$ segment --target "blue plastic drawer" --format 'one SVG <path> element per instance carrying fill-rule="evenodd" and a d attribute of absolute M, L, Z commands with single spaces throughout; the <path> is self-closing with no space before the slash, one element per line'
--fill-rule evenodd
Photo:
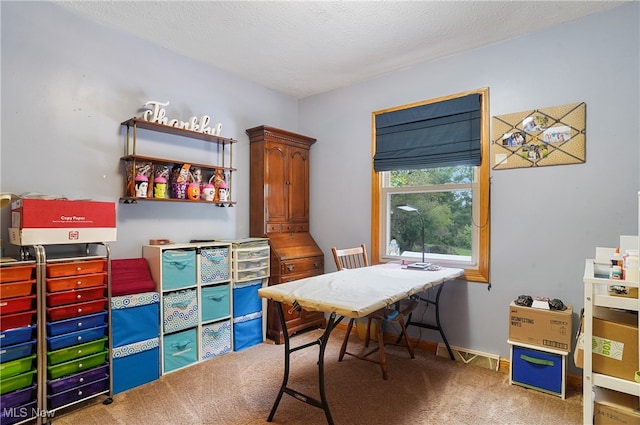
<path fill-rule="evenodd" d="M 204 360 L 228 353 L 231 351 L 231 324 L 230 320 L 224 321 L 202 326 L 201 339 L 201 360 Z"/>
<path fill-rule="evenodd" d="M 109 376 L 109 364 L 104 364 L 104 365 L 91 369 L 52 380 L 47 381 L 48 394 L 54 394 L 59 393 L 67 390 L 87 383 L 105 378 Z"/>
<path fill-rule="evenodd" d="M 178 289 L 196 285 L 197 280 L 196 269 L 196 257 L 195 250 L 165 250 L 162 254 L 162 289 L 167 290 Z"/>
<path fill-rule="evenodd" d="M 238 321 L 234 319 L 233 333 L 234 345 L 234 351 L 239 351 L 254 346 L 263 342 L 263 335 L 262 316 L 260 313 L 257 317 L 249 318 L 253 316 L 243 317 L 242 319 L 248 318 L 246 320 Z"/>
<path fill-rule="evenodd" d="M 18 344 L 21 343 L 26 342 L 32 339 L 33 333 L 36 328 L 37 327 L 34 325 L 24 327 L 11 329 L 4 331 L 0 332 L 0 347 Z"/>
<path fill-rule="evenodd" d="M 24 421 L 30 418 L 34 418 L 36 409 L 37 400 L 33 400 L 17 406 L 13 408 L 8 408 L 3 405 L 3 407 L 0 411 L 0 424 L 5 425 L 9 425 Z"/>
<path fill-rule="evenodd" d="M 32 385 L 32 386 L 24 388 L 4 394 L 0 398 L 0 405 L 3 409 L 21 405 L 28 402 L 36 397 L 36 385 Z"/>
<path fill-rule="evenodd" d="M 113 347 L 119 347 L 137 342 L 159 337 L 160 318 L 159 307 L 159 296 L 157 292 L 148 292 L 146 293 L 135 294 L 124 296 L 112 297 L 111 301 L 112 327 Z"/>
<path fill-rule="evenodd" d="M 48 407 L 50 409 L 55 409 L 61 406 L 92 396 L 108 389 L 109 385 L 109 378 L 105 378 L 77 387 L 73 388 L 55 395 L 47 395 Z"/>
<path fill-rule="evenodd" d="M 197 361 L 197 332 L 195 328 L 176 333 L 163 336 L 163 349 L 164 373 L 169 372 L 189 365 Z"/>
<path fill-rule="evenodd" d="M 47 334 L 50 336 L 62 335 L 61 334 L 99 326 L 107 322 L 108 312 L 102 312 L 54 322 L 47 323 Z"/>
<path fill-rule="evenodd" d="M 197 294 L 195 288 L 181 291 L 168 293 L 163 296 L 163 328 L 165 333 L 177 331 L 198 325 L 199 317 Z"/>
<path fill-rule="evenodd" d="M 202 287 L 201 292 L 202 303 L 201 307 L 202 313 L 202 321 L 204 322 L 216 320 L 230 315 L 230 294 L 229 285 L 225 283 L 225 285 Z"/>
<path fill-rule="evenodd" d="M 512 357 L 512 382 L 524 386 L 549 392 L 556 394 L 561 394 L 562 390 L 562 375 L 563 371 L 562 362 L 562 355 L 535 350 L 517 346 L 513 346 Z"/>
<path fill-rule="evenodd" d="M 253 313 L 262 311 L 262 300 L 258 295 L 258 291 L 262 286 L 262 281 L 260 280 L 240 287 L 235 287 L 233 290 L 233 313 L 234 317 L 238 317 Z"/>
<path fill-rule="evenodd" d="M 229 251 L 228 247 L 223 247 L 215 248 L 205 248 L 200 250 L 200 259 L 201 283 L 212 283 L 224 281 L 229 279 L 230 270 L 229 261 Z"/>
<path fill-rule="evenodd" d="M 36 340 L 34 339 L 27 342 L 4 347 L 0 348 L 0 363 L 8 362 L 19 358 L 26 357 L 30 355 L 35 352 L 36 344 Z"/>
<path fill-rule="evenodd" d="M 69 333 L 53 337 L 47 337 L 47 346 L 49 351 L 62 349 L 74 345 L 92 341 L 101 338 L 107 334 L 108 326 L 103 324 L 102 326 Z"/>
<path fill-rule="evenodd" d="M 113 389 L 115 394 L 144 384 L 159 379 L 160 371 L 159 338 L 154 338 L 149 340 L 139 342 L 116 348 L 113 353 Z"/>

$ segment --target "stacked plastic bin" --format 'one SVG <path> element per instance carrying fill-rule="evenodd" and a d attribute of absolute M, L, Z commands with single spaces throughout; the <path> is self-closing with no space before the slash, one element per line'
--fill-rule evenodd
<path fill-rule="evenodd" d="M 114 394 L 133 388 L 158 379 L 160 374 L 159 339 L 159 295 L 152 280 L 147 261 L 143 258 L 115 259 L 111 261 L 112 279 L 112 292 L 111 305 L 113 348 L 113 380 Z"/>
<path fill-rule="evenodd" d="M 0 269 L 0 421 L 2 425 L 14 424 L 31 419 L 37 409 L 37 316 L 36 312 L 37 300 L 37 291 L 34 262 L 4 263 Z"/>

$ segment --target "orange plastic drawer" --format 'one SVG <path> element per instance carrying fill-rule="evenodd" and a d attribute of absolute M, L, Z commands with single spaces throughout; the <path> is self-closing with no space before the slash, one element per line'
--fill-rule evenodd
<path fill-rule="evenodd" d="M 72 304 L 64 306 L 51 308 L 47 308 L 47 314 L 48 320 L 53 321 L 62 320 L 83 315 L 87 315 L 105 310 L 106 298 L 87 302 L 84 303 Z"/>
<path fill-rule="evenodd" d="M 92 274 L 49 279 L 46 279 L 47 291 L 51 292 L 64 291 L 75 289 L 81 289 L 103 285 L 106 281 L 107 273 L 105 272 Z"/>
<path fill-rule="evenodd" d="M 33 294 L 35 287 L 35 280 L 30 280 L 28 281 L 13 282 L 3 283 L 0 284 L 0 299 L 12 298 L 17 297 L 25 296 Z"/>
<path fill-rule="evenodd" d="M 36 295 L 29 295 L 31 296 L 13 298 L 9 299 L 4 299 L 0 300 L 0 313 L 1 315 L 21 312 L 29 310 L 33 307 L 35 307 L 35 303 Z"/>
<path fill-rule="evenodd" d="M 21 266 L 12 266 L 0 267 L 0 282 L 2 283 L 7 282 L 22 281 L 31 280 L 33 273 L 34 268 L 35 270 L 35 265 L 25 265 Z"/>
<path fill-rule="evenodd" d="M 53 277 L 71 276 L 89 274 L 103 272 L 106 268 L 106 259 L 100 259 L 98 260 L 77 261 L 71 262 L 66 262 L 47 264 L 46 268 L 48 277 Z"/>
<path fill-rule="evenodd" d="M 47 294 L 47 306 L 54 307 L 75 303 L 89 301 L 104 297 L 105 293 L 106 285 L 93 287 L 85 289 L 66 291 L 54 292 Z"/>

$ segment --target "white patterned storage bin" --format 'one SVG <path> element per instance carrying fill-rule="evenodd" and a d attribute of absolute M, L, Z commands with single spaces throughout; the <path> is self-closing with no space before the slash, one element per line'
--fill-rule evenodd
<path fill-rule="evenodd" d="M 219 248 L 204 248 L 200 250 L 200 275 L 202 284 L 211 283 L 228 280 L 230 275 L 230 270 L 229 251 L 228 247 L 221 247 Z"/>
<path fill-rule="evenodd" d="M 216 323 L 202 326 L 201 341 L 201 360 L 205 360 L 227 353 L 231 352 L 231 320 L 226 320 Z"/>
<path fill-rule="evenodd" d="M 163 295 L 163 319 L 164 333 L 173 332 L 191 327 L 197 326 L 199 321 L 199 316 L 196 289 L 189 289 L 189 290 L 167 293 Z"/>

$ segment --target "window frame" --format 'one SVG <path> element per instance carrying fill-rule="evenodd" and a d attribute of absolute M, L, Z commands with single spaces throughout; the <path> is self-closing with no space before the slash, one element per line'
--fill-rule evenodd
<path fill-rule="evenodd" d="M 375 154 L 376 148 L 376 138 L 375 117 L 379 114 L 448 100 L 473 94 L 480 94 L 481 102 L 481 164 L 477 167 L 477 189 L 479 193 L 478 217 L 473 219 L 479 227 L 478 236 L 478 250 L 475 267 L 464 268 L 464 280 L 485 283 L 489 283 L 490 235 L 490 211 L 489 207 L 490 187 L 490 163 L 489 150 L 490 146 L 489 127 L 489 88 L 482 88 L 475 90 L 469 91 L 419 102 L 372 112 L 372 159 Z M 385 222 L 387 215 L 382 209 L 384 204 L 382 196 L 386 196 L 386 192 L 382 190 L 382 173 L 375 172 L 372 161 L 371 172 L 372 170 L 371 211 L 372 220 L 371 231 L 371 257 L 374 263 L 385 263 L 386 250 L 382 246 L 382 233 L 386 227 Z"/>

